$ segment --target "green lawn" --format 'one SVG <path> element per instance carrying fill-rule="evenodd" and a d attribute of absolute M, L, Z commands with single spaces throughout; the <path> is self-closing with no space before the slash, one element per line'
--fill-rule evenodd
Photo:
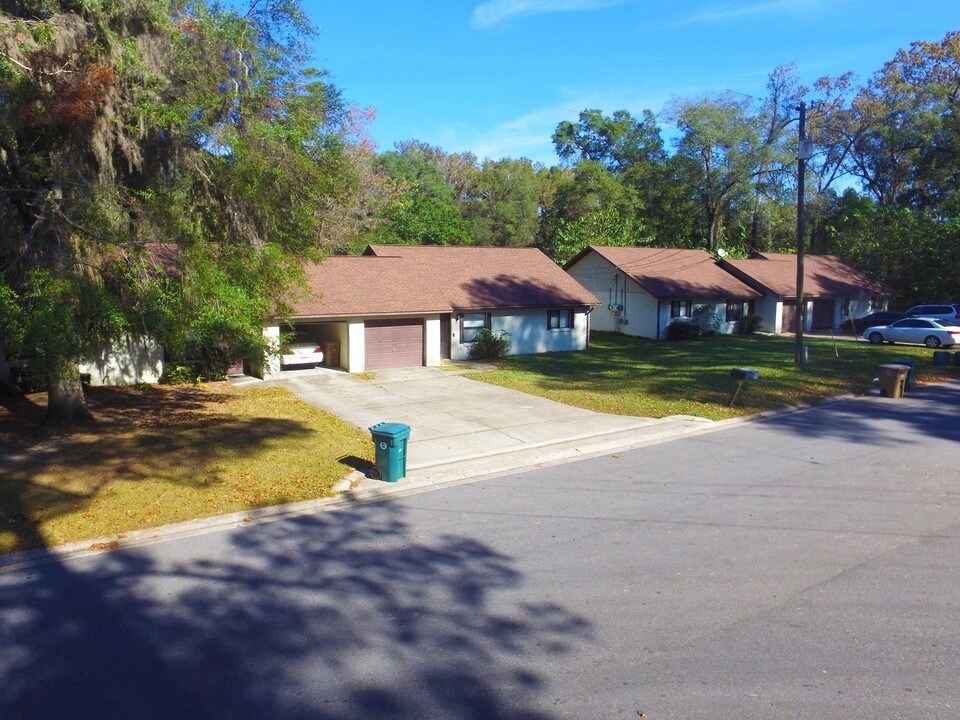
<path fill-rule="evenodd" d="M 933 351 L 920 347 L 897 345 L 872 346 L 864 342 L 807 338 L 808 364 L 799 367 L 794 364 L 795 339 L 791 336 L 717 336 L 693 341 L 669 342 L 633 338 L 610 333 L 593 333 L 588 351 L 517 356 L 500 361 L 495 371 L 470 375 L 474 379 L 553 399 L 560 402 L 600 412 L 656 418 L 684 414 L 717 420 L 812 402 L 831 396 L 869 391 L 878 366 L 902 355 L 917 358 L 919 382 L 931 382 L 960 377 L 960 367 L 932 365 Z M 737 384 L 729 372 L 736 367 L 758 368 L 761 381 L 745 383 L 732 408 L 727 406 Z"/>
<path fill-rule="evenodd" d="M 45 436 L 39 426 L 46 395 L 0 398 L 0 447 L 14 452 L 0 460 L 0 554 L 105 536 L 117 537 L 128 531 L 203 517 L 331 495 L 332 487 L 355 467 L 369 465 L 373 456 L 369 435 L 277 388 L 235 388 L 223 382 L 204 386 L 156 386 L 141 388 L 90 388 L 87 401 L 97 421 L 56 437 Z"/>

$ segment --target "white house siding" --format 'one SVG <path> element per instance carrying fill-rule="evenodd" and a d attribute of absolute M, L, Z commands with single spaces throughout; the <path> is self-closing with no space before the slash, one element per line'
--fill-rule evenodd
<path fill-rule="evenodd" d="M 268 354 L 265 364 L 261 365 L 253 364 L 251 367 L 251 373 L 255 376 L 265 380 L 270 379 L 280 374 L 280 343 L 281 329 L 279 325 L 263 327 L 263 335 L 274 352 Z"/>
<path fill-rule="evenodd" d="M 722 334 L 732 334 L 738 330 L 739 323 L 725 321 L 728 298 L 716 298 L 705 300 L 691 300 L 691 317 L 681 319 L 689 322 L 693 319 L 692 314 L 700 308 L 709 305 L 720 321 L 714 332 Z M 671 300 L 665 300 L 660 303 L 660 339 L 666 339 L 668 335 L 668 327 L 670 323 L 679 320 L 671 317 Z"/>
<path fill-rule="evenodd" d="M 639 286 L 609 261 L 595 253 L 588 253 L 567 272 L 595 295 L 602 303 L 591 313 L 590 324 L 592 330 L 618 332 L 634 336 L 657 338 L 657 300 Z"/>
<path fill-rule="evenodd" d="M 117 386 L 133 385 L 142 383 L 153 384 L 158 383 L 164 372 L 163 347 L 153 339 L 134 336 L 127 336 L 119 340 L 103 345 L 88 359 L 78 364 L 78 369 L 81 374 L 89 375 L 91 385 L 100 386 L 106 385 Z M 0 345 L 0 384 L 10 383 L 10 363 L 6 361 L 4 348 Z"/>
<path fill-rule="evenodd" d="M 616 319 L 608 306 L 612 304 L 623 303 L 623 273 L 606 260 L 595 253 L 589 253 L 566 271 L 601 301 L 601 305 L 595 308 L 591 316 L 591 329 L 599 331 L 617 331 Z"/>
<path fill-rule="evenodd" d="M 780 333 L 782 313 L 782 303 L 777 297 L 769 296 L 765 296 L 756 300 L 756 314 L 760 316 L 760 330 L 764 332 Z"/>
<path fill-rule="evenodd" d="M 440 315 L 427 317 L 425 320 L 424 335 L 424 365 L 432 367 L 440 366 L 441 362 L 441 344 Z"/>
<path fill-rule="evenodd" d="M 90 385 L 132 385 L 142 383 L 158 383 L 164 371 L 163 349 L 159 343 L 152 339 L 134 336 L 129 336 L 103 346 L 96 351 L 91 358 L 79 364 L 80 374 L 90 374 Z"/>
<path fill-rule="evenodd" d="M 350 320 L 347 325 L 347 352 L 342 354 L 342 363 L 344 355 L 346 358 L 346 364 L 345 369 L 351 373 L 356 373 L 363 372 L 365 368 L 365 330 L 363 320 Z"/>
<path fill-rule="evenodd" d="M 548 308 L 536 308 L 532 309 L 492 312 L 490 320 L 490 331 L 496 335 L 503 331 L 509 333 L 510 346 L 509 355 L 518 355 L 560 351 L 584 350 L 587 346 L 589 321 L 587 312 L 582 309 L 575 309 L 573 327 L 569 329 L 551 330 L 548 326 Z M 456 361 L 469 359 L 469 354 L 472 344 L 464 344 L 460 342 L 460 323 L 456 314 L 451 321 L 451 360 Z"/>

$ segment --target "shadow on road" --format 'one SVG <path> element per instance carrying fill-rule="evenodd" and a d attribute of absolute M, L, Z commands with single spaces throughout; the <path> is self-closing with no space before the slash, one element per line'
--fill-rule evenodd
<path fill-rule="evenodd" d="M 882 421 L 891 421 L 907 430 L 925 435 L 930 434 L 942 440 L 960 441 L 960 424 L 956 419 L 960 410 L 960 382 L 920 385 L 900 399 L 888 398 L 868 398 L 828 404 L 819 411 L 830 413 L 822 422 L 809 412 L 791 413 L 774 416 L 763 421 L 764 425 L 772 429 L 783 430 L 809 437 L 829 437 L 859 444 L 887 446 L 907 442 L 908 433 L 891 432 L 889 428 L 885 431 L 878 430 Z"/>
<path fill-rule="evenodd" d="M 543 718 L 545 678 L 530 669 L 536 656 L 561 655 L 591 640 L 591 623 L 555 604 L 525 604 L 522 599 L 523 580 L 511 559 L 466 536 L 437 536 L 405 522 L 396 503 L 382 502 L 314 516 L 297 518 L 66 563 L 57 562 L 0 575 L 0 687 L 0 718 L 129 720 L 135 718 L 228 718 L 235 720 L 273 718 Z"/>

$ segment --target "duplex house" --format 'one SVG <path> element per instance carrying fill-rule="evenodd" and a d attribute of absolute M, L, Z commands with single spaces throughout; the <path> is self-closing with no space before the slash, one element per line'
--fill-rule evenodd
<path fill-rule="evenodd" d="M 719 332 L 734 333 L 743 314 L 756 312 L 755 303 L 762 297 L 760 292 L 718 266 L 714 258 L 704 250 L 668 248 L 590 246 L 579 253 L 564 266 L 568 273 L 602 301 L 591 315 L 591 328 L 656 339 L 664 339 L 670 322 L 690 320 L 698 308 L 708 306 L 715 312 L 720 322 Z"/>
<path fill-rule="evenodd" d="M 496 334 L 503 330 L 510 334 L 511 355 L 585 349 L 588 341 L 590 312 L 600 301 L 539 250 L 532 248 L 370 245 L 362 256 L 332 256 L 305 269 L 311 295 L 293 303 L 292 323 L 297 331 L 304 331 L 324 347 L 327 364 L 353 372 L 418 365 L 437 366 L 445 360 L 465 360 L 479 333 L 486 328 Z M 280 374 L 278 359 L 254 371 L 264 377 Z M 266 336 L 280 340 L 281 325 L 279 321 L 264 328 Z"/>
<path fill-rule="evenodd" d="M 846 317 L 858 317 L 873 311 L 886 309 L 892 290 L 831 255 L 804 255 L 804 297 L 806 308 L 805 331 L 837 327 Z M 720 266 L 763 295 L 757 304 L 757 313 L 762 317 L 761 326 L 770 332 L 795 332 L 799 315 L 796 302 L 797 286 L 797 258 L 796 254 L 756 253 L 748 259 L 724 259 L 719 261 Z"/>

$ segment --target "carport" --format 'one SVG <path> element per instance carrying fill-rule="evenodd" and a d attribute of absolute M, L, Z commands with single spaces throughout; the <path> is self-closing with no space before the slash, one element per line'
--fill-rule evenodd
<path fill-rule="evenodd" d="M 349 353 L 349 336 L 347 323 L 343 321 L 308 321 L 298 320 L 293 323 L 293 330 L 304 332 L 318 343 L 323 350 L 324 356 L 323 366 L 329 368 L 343 368 L 345 360 Z"/>

